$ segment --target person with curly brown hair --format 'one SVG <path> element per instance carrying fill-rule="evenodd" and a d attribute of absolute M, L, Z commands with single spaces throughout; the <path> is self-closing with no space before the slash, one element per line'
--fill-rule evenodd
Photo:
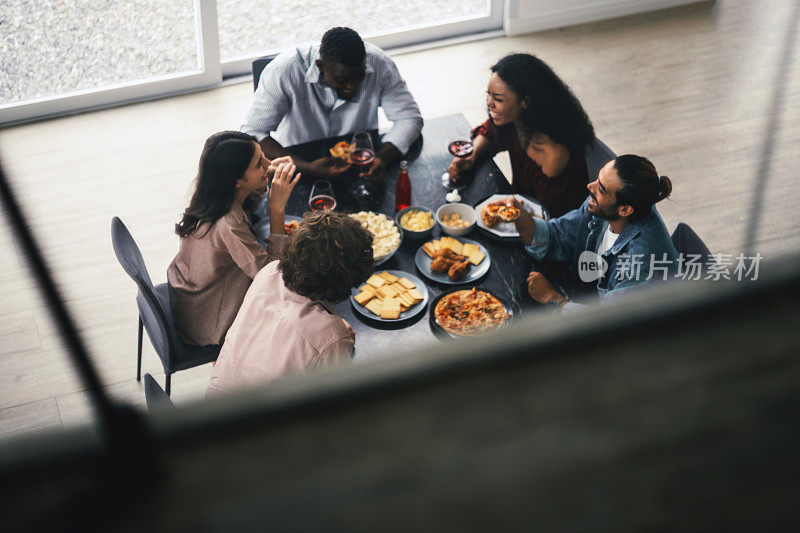
<path fill-rule="evenodd" d="M 288 373 L 303 372 L 307 369 L 350 360 L 356 336 L 349 324 L 336 313 L 333 304 L 348 298 L 353 288 L 363 283 L 373 272 L 372 235 L 355 220 L 339 213 L 324 211 L 306 215 L 298 228 L 287 239 L 280 261 L 270 263 L 257 274 L 244 298 L 241 308 L 227 334 L 211 378 L 208 392 L 213 393 L 272 380 Z"/>

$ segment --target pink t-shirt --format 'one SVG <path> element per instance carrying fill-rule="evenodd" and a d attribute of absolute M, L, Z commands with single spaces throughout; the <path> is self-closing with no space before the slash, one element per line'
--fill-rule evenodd
<path fill-rule="evenodd" d="M 349 361 L 354 347 L 354 341 L 344 321 L 328 303 L 311 300 L 293 292 L 284 285 L 281 273 L 278 269 L 278 261 L 273 261 L 263 268 L 255 277 L 247 292 L 237 315 L 226 336 L 210 381 L 208 394 L 269 381 L 290 373 L 303 372 L 308 369 L 342 361 Z"/>

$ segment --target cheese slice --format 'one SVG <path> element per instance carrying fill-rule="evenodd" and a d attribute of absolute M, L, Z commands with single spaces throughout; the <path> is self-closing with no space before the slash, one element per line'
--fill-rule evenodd
<path fill-rule="evenodd" d="M 411 289 L 415 288 L 415 284 L 406 278 L 402 276 L 398 281 L 401 285 L 407 289 Z"/>
<path fill-rule="evenodd" d="M 377 294 L 381 299 L 385 299 L 393 297 L 397 295 L 397 290 L 391 285 L 384 285 L 377 289 Z"/>
<path fill-rule="evenodd" d="M 381 301 L 377 299 L 372 299 L 367 303 L 365 307 L 374 314 L 380 316 L 383 308 Z"/>
<path fill-rule="evenodd" d="M 387 271 L 385 271 L 378 274 L 378 275 L 389 283 L 393 283 L 397 281 L 398 277 L 393 275 Z"/>
<path fill-rule="evenodd" d="M 479 247 L 475 244 L 469 243 L 463 244 L 462 255 L 469 257 L 472 256 L 474 252 L 479 250 Z"/>
<path fill-rule="evenodd" d="M 414 300 L 414 303 L 417 303 L 423 300 L 424 298 L 422 294 L 419 290 L 415 288 L 408 291 L 408 295 Z"/>
<path fill-rule="evenodd" d="M 371 294 L 366 292 L 362 292 L 357 295 L 356 295 L 354 299 L 358 304 L 363 305 L 368 301 L 374 298 L 374 294 Z"/>
<path fill-rule="evenodd" d="M 470 255 L 469 260 L 472 264 L 476 265 L 476 266 L 480 264 L 485 257 L 485 253 L 484 255 L 480 250 L 476 250 Z"/>
<path fill-rule="evenodd" d="M 368 280 L 367 278 L 366 283 L 376 288 L 380 287 L 386 283 L 385 279 L 377 275 L 372 275 Z"/>
<path fill-rule="evenodd" d="M 383 308 L 381 314 L 380 312 L 380 317 L 384 319 L 398 319 L 401 311 L 400 306 L 396 307 L 388 308 Z"/>

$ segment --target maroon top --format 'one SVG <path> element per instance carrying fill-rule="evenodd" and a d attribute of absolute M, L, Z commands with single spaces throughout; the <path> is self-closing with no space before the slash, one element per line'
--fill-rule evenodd
<path fill-rule="evenodd" d="M 570 153 L 570 160 L 560 175 L 551 178 L 544 175 L 540 166 L 531 159 L 521 145 L 514 124 L 498 127 L 489 119 L 472 131 L 472 136 L 483 135 L 491 141 L 493 151 L 488 156 L 492 157 L 500 151 L 508 150 L 512 169 L 512 188 L 514 192 L 532 197 L 542 203 L 554 219 L 580 206 L 588 195 L 587 184 L 589 183 L 587 165 L 584 155 Z"/>

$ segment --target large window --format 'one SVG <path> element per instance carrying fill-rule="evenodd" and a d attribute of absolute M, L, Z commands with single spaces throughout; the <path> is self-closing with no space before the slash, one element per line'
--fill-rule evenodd
<path fill-rule="evenodd" d="M 248 73 L 253 58 L 272 54 L 287 46 L 318 41 L 326 28 L 348 24 L 376 45 L 389 48 L 501 28 L 503 0 L 397 0 L 387 1 L 359 0 L 286 2 L 282 0 L 108 0 L 101 2 L 51 0 L 3 0 L 0 4 L 0 125 L 210 86 L 220 83 L 224 77 Z"/>

